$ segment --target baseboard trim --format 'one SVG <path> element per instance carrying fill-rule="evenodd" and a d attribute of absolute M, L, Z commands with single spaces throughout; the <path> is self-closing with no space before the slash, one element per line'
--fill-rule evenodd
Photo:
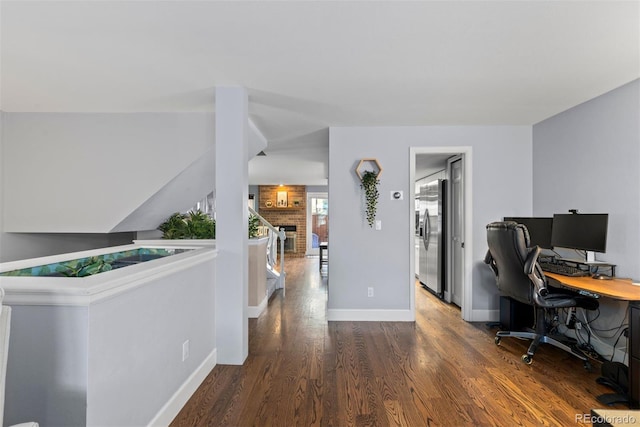
<path fill-rule="evenodd" d="M 205 359 L 200 365 L 187 379 L 182 385 L 165 404 L 149 423 L 147 427 L 159 427 L 169 426 L 172 421 L 201 384 L 206 378 L 211 371 L 217 364 L 217 351 L 215 348 Z"/>
<path fill-rule="evenodd" d="M 415 321 L 415 313 L 410 310 L 366 310 L 334 309 L 328 309 L 327 314 L 328 321 L 410 321 Z"/>
<path fill-rule="evenodd" d="M 266 297 L 262 300 L 258 306 L 248 306 L 247 309 L 247 314 L 248 318 L 258 318 L 263 311 L 264 311 L 268 304 L 269 296 L 264 296 Z"/>

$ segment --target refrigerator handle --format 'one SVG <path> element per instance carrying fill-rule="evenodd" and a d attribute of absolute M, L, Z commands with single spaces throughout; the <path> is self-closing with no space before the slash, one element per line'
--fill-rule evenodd
<path fill-rule="evenodd" d="M 423 238 L 423 242 L 425 249 L 428 249 L 431 231 L 431 227 L 428 208 L 426 209 L 425 209 L 423 225 L 424 224 Z"/>

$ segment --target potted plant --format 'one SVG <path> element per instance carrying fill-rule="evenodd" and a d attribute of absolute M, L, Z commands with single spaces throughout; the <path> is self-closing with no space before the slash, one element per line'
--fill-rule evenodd
<path fill-rule="evenodd" d="M 208 215 L 198 210 L 198 211 L 191 211 L 187 214 L 175 213 L 172 215 L 157 228 L 163 232 L 162 239 L 215 239 L 215 220 Z"/>
<path fill-rule="evenodd" d="M 208 214 L 198 211 L 190 211 L 189 214 L 174 213 L 157 228 L 163 232 L 162 239 L 215 239 L 216 229 L 216 222 Z M 258 217 L 254 215 L 250 215 L 248 219 L 248 238 L 254 238 L 258 236 L 260 221 Z"/>
<path fill-rule="evenodd" d="M 188 216 L 187 222 L 188 238 L 195 239 L 215 239 L 215 221 L 207 214 L 199 210 L 195 212 L 191 211 Z"/>
<path fill-rule="evenodd" d="M 364 189 L 364 193 L 366 205 L 366 218 L 370 227 L 374 226 L 379 196 L 378 185 L 381 183 L 378 179 L 378 173 L 371 171 L 364 171 L 362 175 L 360 188 Z"/>

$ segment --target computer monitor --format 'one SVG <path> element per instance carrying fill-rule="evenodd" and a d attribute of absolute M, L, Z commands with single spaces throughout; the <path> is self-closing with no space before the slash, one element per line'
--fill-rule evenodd
<path fill-rule="evenodd" d="M 505 217 L 503 221 L 513 221 L 525 225 L 529 233 L 530 241 L 530 246 L 538 246 L 544 249 L 551 249 L 554 247 L 551 243 L 553 219 L 552 217 Z"/>
<path fill-rule="evenodd" d="M 575 249 L 593 252 L 599 252 L 603 253 L 606 251 L 608 220 L 608 214 L 583 214 L 571 213 L 569 214 L 554 214 L 551 242 L 554 247 L 559 247 Z"/>

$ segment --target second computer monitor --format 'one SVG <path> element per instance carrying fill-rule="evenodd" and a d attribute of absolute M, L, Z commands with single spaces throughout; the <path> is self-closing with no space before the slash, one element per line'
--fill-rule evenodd
<path fill-rule="evenodd" d="M 553 225 L 553 229 L 551 241 L 554 246 L 603 253 L 606 251 L 608 220 L 608 214 L 575 214 L 554 214 Z"/>
<path fill-rule="evenodd" d="M 530 246 L 538 246 L 544 249 L 552 249 L 553 247 L 551 243 L 552 233 L 553 218 L 549 217 L 505 217 L 504 221 L 513 221 L 525 225 L 529 233 L 530 241 Z"/>

